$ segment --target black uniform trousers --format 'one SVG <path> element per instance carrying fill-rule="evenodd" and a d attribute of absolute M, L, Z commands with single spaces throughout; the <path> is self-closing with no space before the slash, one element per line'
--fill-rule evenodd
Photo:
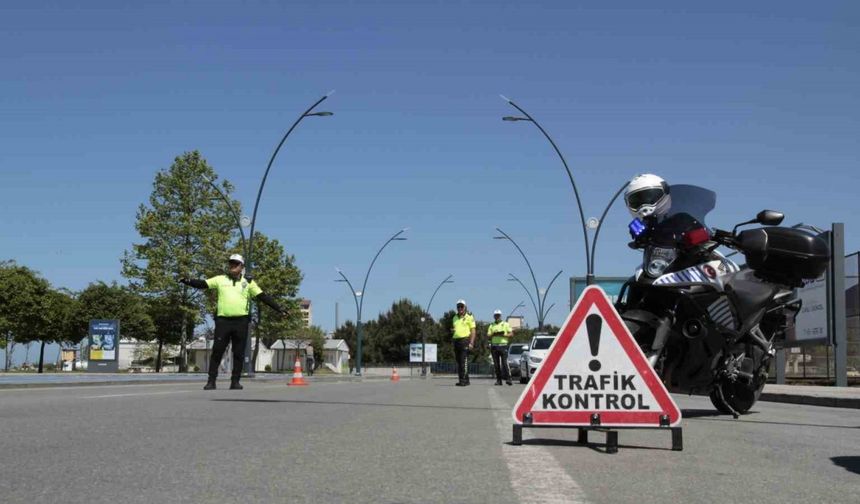
<path fill-rule="evenodd" d="M 510 381 L 511 377 L 508 362 L 508 345 L 492 345 L 491 350 L 492 357 L 495 370 L 496 381 L 499 382 L 503 380 Z"/>
<path fill-rule="evenodd" d="M 244 357 L 249 321 L 247 316 L 238 317 L 215 317 L 214 342 L 208 372 L 210 380 L 216 380 L 218 373 L 218 369 L 228 344 L 232 345 L 233 362 L 232 367 L 232 381 L 239 381 L 243 368 Z"/>
<path fill-rule="evenodd" d="M 469 364 L 468 360 L 469 354 L 469 344 L 470 338 L 468 337 L 453 339 L 455 357 L 457 364 L 458 375 L 460 383 L 469 383 Z"/>

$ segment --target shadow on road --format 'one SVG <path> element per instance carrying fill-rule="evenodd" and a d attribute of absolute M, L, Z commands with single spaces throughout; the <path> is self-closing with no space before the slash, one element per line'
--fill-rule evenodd
<path fill-rule="evenodd" d="M 573 447 L 581 447 L 590 449 L 605 454 L 607 445 L 603 443 L 589 441 L 586 445 L 572 440 L 537 438 L 535 439 L 524 439 L 521 445 L 544 446 Z M 618 444 L 618 449 L 654 450 L 671 451 L 671 448 L 648 446 L 639 446 Z M 511 441 L 504 443 L 512 446 L 516 446 Z M 624 434 L 621 431 L 619 438 Z"/>
<path fill-rule="evenodd" d="M 381 403 L 354 402 L 344 401 L 325 401 L 303 400 L 275 399 L 212 399 L 212 401 L 221 402 L 261 403 L 282 403 L 305 404 L 336 405 L 350 405 L 380 407 L 413 408 L 442 409 L 451 409 L 458 410 L 507 411 L 507 408 L 474 407 L 466 406 L 434 405 L 401 404 Z"/>
<path fill-rule="evenodd" d="M 860 456 L 838 456 L 830 458 L 834 464 L 856 474 L 860 474 Z"/>
<path fill-rule="evenodd" d="M 682 409 L 682 418 L 688 419 L 693 418 L 709 417 L 713 417 L 722 416 L 723 414 L 718 411 L 714 409 Z"/>
<path fill-rule="evenodd" d="M 685 419 L 696 419 L 702 421 L 729 422 L 734 422 L 752 424 L 777 425 L 790 426 L 828 428 L 837 429 L 860 429 L 860 426 L 800 423 L 801 422 L 785 422 L 758 420 L 748 419 L 750 414 L 755 414 L 758 412 L 750 412 L 742 416 L 738 419 L 733 419 L 728 415 L 724 415 L 714 411 L 714 415 L 706 414 L 695 414 L 697 412 L 710 410 L 689 410 L 693 414 L 688 415 L 686 410 L 684 410 L 682 416 Z"/>

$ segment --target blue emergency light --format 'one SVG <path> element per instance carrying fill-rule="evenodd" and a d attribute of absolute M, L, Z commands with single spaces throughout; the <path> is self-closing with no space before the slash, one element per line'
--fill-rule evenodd
<path fill-rule="evenodd" d="M 629 223 L 628 227 L 631 235 L 635 238 L 641 235 L 646 229 L 646 224 L 636 217 L 634 220 Z"/>

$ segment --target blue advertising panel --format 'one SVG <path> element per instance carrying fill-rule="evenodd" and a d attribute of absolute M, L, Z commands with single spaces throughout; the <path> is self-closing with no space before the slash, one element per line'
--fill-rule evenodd
<path fill-rule="evenodd" d="M 90 320 L 89 329 L 89 360 L 87 368 L 89 372 L 116 372 L 118 369 L 118 356 L 120 332 L 119 331 L 119 320 L 111 319 L 107 320 L 99 319 Z"/>
<path fill-rule="evenodd" d="M 602 288 L 605 292 L 610 300 L 613 304 L 617 301 L 623 285 L 630 277 L 595 277 L 594 284 Z M 569 311 L 573 307 L 587 286 L 585 277 L 570 277 L 570 298 Z"/>

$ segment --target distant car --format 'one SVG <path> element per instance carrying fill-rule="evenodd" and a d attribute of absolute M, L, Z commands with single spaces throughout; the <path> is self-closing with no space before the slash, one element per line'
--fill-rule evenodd
<path fill-rule="evenodd" d="M 512 376 L 520 376 L 520 358 L 523 352 L 528 350 L 528 344 L 522 343 L 513 343 L 509 345 L 508 352 L 508 365 Z"/>
<path fill-rule="evenodd" d="M 853 367 L 847 367 L 847 376 L 850 377 L 860 377 L 860 371 Z"/>
<path fill-rule="evenodd" d="M 527 352 L 523 352 L 520 359 L 520 383 L 527 383 L 531 376 L 535 373 L 546 356 L 549 348 L 554 340 L 555 336 L 544 333 L 536 333 L 532 339 Z"/>

